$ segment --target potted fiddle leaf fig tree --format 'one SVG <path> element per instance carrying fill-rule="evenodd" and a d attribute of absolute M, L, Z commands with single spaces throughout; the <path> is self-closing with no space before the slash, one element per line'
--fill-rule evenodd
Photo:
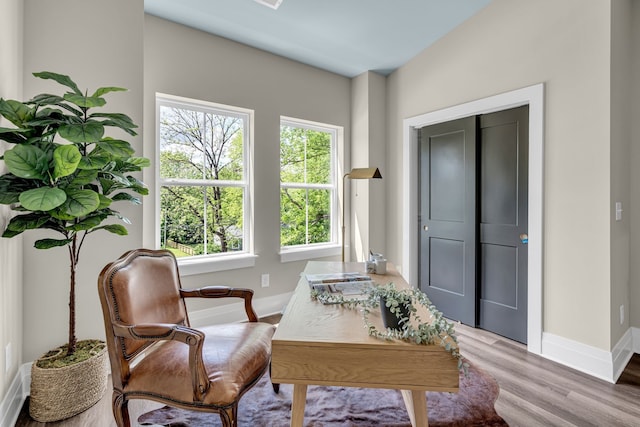
<path fill-rule="evenodd" d="M 76 273 L 83 244 L 88 236 L 102 231 L 126 236 L 127 230 L 123 224 L 106 221 L 130 222 L 115 209 L 116 202 L 122 201 L 141 204 L 140 196 L 148 194 L 148 188 L 133 174 L 150 165 L 149 159 L 134 156 L 135 151 L 128 141 L 107 136 L 107 129 L 120 129 L 122 135 L 136 136 L 136 126 L 127 114 L 101 111 L 106 102 L 104 95 L 125 90 L 119 87 L 101 87 L 91 94 L 81 91 L 73 80 L 65 75 L 49 72 L 38 72 L 35 77 L 53 80 L 67 88 L 62 95 L 40 94 L 25 102 L 0 99 L 0 115 L 11 124 L 0 128 L 0 139 L 10 144 L 0 158 L 4 162 L 6 173 L 0 175 L 0 203 L 10 205 L 16 213 L 3 230 L 2 237 L 10 238 L 29 230 L 39 229 L 51 232 L 55 237 L 36 240 L 35 247 L 41 249 L 64 247 L 68 250 L 70 268 L 68 342 L 56 351 L 49 352 L 33 364 L 30 404 L 30 414 L 38 421 L 46 422 L 67 418 L 83 411 L 99 400 L 106 390 L 107 362 L 104 342 L 94 340 L 76 341 Z M 85 365 L 94 371 L 87 378 L 76 369 Z M 65 378 L 56 377 L 62 371 Z M 69 390 L 59 390 L 65 384 Z"/>

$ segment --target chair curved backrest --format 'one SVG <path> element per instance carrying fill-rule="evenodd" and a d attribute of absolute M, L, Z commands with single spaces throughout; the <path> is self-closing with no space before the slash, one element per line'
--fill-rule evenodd
<path fill-rule="evenodd" d="M 104 311 L 105 325 L 112 325 L 118 323 L 129 326 L 146 323 L 168 323 L 189 326 L 188 318 L 185 304 L 179 293 L 181 286 L 176 259 L 170 251 L 138 249 L 127 252 L 119 259 L 103 269 L 100 282 L 101 290 L 100 295 L 103 306 L 109 308 Z M 126 381 L 129 361 L 149 346 L 155 344 L 151 341 L 134 340 L 115 336 L 112 328 L 107 328 L 107 338 L 116 350 L 113 355 L 119 366 L 112 366 L 112 373 L 120 372 L 121 381 Z"/>

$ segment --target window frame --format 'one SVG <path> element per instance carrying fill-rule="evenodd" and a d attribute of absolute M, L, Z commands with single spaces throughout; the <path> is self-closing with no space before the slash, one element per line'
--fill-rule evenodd
<path fill-rule="evenodd" d="M 339 189 L 341 168 L 339 161 L 343 146 L 344 128 L 340 126 L 317 122 L 285 116 L 281 116 L 279 130 L 283 126 L 287 126 L 322 132 L 331 133 L 331 172 L 332 184 L 286 183 L 279 182 L 279 195 L 283 188 L 308 189 L 330 189 L 332 193 L 330 203 L 331 227 L 331 241 L 324 243 L 315 243 L 287 246 L 283 246 L 280 240 L 280 254 L 281 262 L 290 262 L 339 255 L 341 250 L 341 240 L 340 229 L 341 225 L 340 210 L 340 196 Z M 279 208 L 279 217 L 280 223 L 282 213 Z"/>
<path fill-rule="evenodd" d="M 155 146 L 156 155 L 155 180 L 156 184 L 155 195 L 155 208 L 154 218 L 155 248 L 161 248 L 161 206 L 160 199 L 161 189 L 168 183 L 175 185 L 201 186 L 210 188 L 217 185 L 210 185 L 212 181 L 200 182 L 196 180 L 186 180 L 178 178 L 162 178 L 160 172 L 160 137 L 160 115 L 161 107 L 183 108 L 201 112 L 238 117 L 244 119 L 243 134 L 243 179 L 239 181 L 232 181 L 220 180 L 215 182 L 224 188 L 240 188 L 244 189 L 243 208 L 243 250 L 239 251 L 191 256 L 177 259 L 182 276 L 250 267 L 255 265 L 256 256 L 254 247 L 253 206 L 253 185 L 254 181 L 253 168 L 253 150 L 254 110 L 162 93 L 156 93 L 156 115 L 155 119 L 156 131 Z"/>

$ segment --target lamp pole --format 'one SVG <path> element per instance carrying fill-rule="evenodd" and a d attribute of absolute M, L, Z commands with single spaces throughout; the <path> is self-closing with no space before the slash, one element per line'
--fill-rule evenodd
<path fill-rule="evenodd" d="M 342 262 L 345 263 L 345 248 L 346 238 L 345 225 L 346 189 L 346 178 L 355 179 L 381 179 L 382 175 L 377 167 L 374 168 L 354 168 L 348 173 L 343 176 L 342 195 L 343 193 L 342 214 Z"/>
<path fill-rule="evenodd" d="M 346 188 L 346 180 L 350 173 L 346 173 L 343 177 L 342 194 L 343 199 L 342 202 L 342 259 L 343 264 L 345 261 L 345 232 L 346 228 L 345 223 L 346 196 L 345 190 Z"/>

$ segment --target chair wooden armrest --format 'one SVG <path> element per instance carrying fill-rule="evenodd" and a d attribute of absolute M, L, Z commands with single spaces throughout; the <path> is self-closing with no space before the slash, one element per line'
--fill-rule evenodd
<path fill-rule="evenodd" d="M 139 340 L 158 341 L 176 341 L 189 345 L 189 365 L 191 374 L 192 386 L 195 401 L 202 401 L 210 386 L 207 372 L 203 364 L 203 354 L 202 350 L 205 338 L 205 334 L 200 331 L 183 325 L 160 323 L 149 323 L 133 325 L 125 325 L 114 322 L 114 335 L 121 337 Z"/>
<path fill-rule="evenodd" d="M 233 288 L 226 286 L 208 286 L 200 288 L 187 290 L 185 289 L 180 289 L 180 295 L 184 298 L 192 298 L 196 297 L 203 298 L 226 298 L 231 297 L 244 299 L 244 303 L 245 311 L 250 322 L 258 322 L 258 317 L 252 306 L 252 299 L 254 292 L 252 289 L 244 288 Z"/>

